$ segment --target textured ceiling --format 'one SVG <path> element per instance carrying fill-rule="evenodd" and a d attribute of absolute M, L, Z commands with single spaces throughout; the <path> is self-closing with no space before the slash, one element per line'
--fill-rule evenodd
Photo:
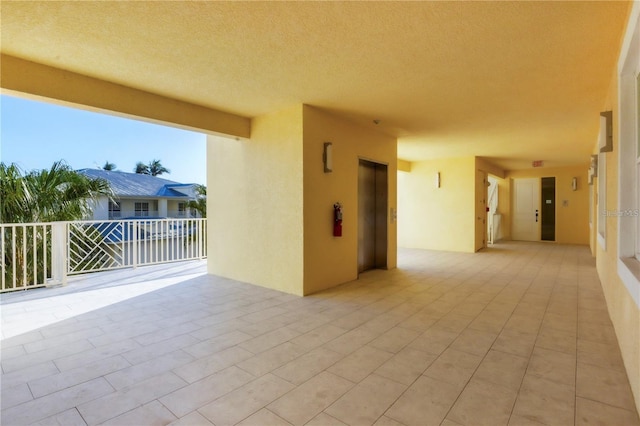
<path fill-rule="evenodd" d="M 1 1 L 1 48 L 3 53 L 174 98 L 250 117 L 302 103 L 328 109 L 372 127 L 375 119 L 380 119 L 379 129 L 399 137 L 399 157 L 410 160 L 469 155 L 485 156 L 507 169 L 527 168 L 534 159 L 544 159 L 547 165 L 586 163 L 596 138 L 599 113 L 605 103 L 630 2 L 131 2 Z"/>

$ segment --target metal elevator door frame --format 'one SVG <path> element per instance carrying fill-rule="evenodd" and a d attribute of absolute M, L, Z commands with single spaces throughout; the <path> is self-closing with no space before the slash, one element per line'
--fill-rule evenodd
<path fill-rule="evenodd" d="M 371 161 L 360 159 L 358 170 L 358 273 L 373 269 L 387 267 L 387 245 L 388 217 L 387 213 L 388 199 L 388 165 L 377 163 Z"/>

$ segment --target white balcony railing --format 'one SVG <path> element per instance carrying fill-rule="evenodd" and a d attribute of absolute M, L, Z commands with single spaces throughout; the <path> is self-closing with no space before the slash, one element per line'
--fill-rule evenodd
<path fill-rule="evenodd" d="M 160 219 L 142 218 L 133 220 L 88 221 L 18 224 L 0 224 L 1 287 L 0 292 L 12 291 L 65 283 L 68 275 L 155 264 L 206 258 L 206 219 L 197 218 L 179 219 Z"/>

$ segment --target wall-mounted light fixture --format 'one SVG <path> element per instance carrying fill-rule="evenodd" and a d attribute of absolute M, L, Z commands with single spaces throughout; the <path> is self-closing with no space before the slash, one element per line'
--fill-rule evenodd
<path fill-rule="evenodd" d="M 572 190 L 575 191 L 577 190 L 577 177 L 573 177 L 571 183 Z"/>
<path fill-rule="evenodd" d="M 333 164 L 333 154 L 332 143 L 330 142 L 325 142 L 323 148 L 323 155 L 324 173 L 328 173 L 332 172 Z"/>
<path fill-rule="evenodd" d="M 606 111 L 600 113 L 600 130 L 598 142 L 598 145 L 600 149 L 600 152 L 609 152 L 613 151 L 613 134 L 612 111 Z"/>
<path fill-rule="evenodd" d="M 437 172 L 436 175 L 436 181 L 435 179 L 436 188 L 440 188 L 441 184 L 441 179 L 440 172 Z"/>

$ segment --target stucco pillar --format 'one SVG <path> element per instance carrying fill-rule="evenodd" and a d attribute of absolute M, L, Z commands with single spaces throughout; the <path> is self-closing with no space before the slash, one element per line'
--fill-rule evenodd
<path fill-rule="evenodd" d="M 158 202 L 158 216 L 161 217 L 168 217 L 168 203 L 166 199 L 159 199 Z"/>

